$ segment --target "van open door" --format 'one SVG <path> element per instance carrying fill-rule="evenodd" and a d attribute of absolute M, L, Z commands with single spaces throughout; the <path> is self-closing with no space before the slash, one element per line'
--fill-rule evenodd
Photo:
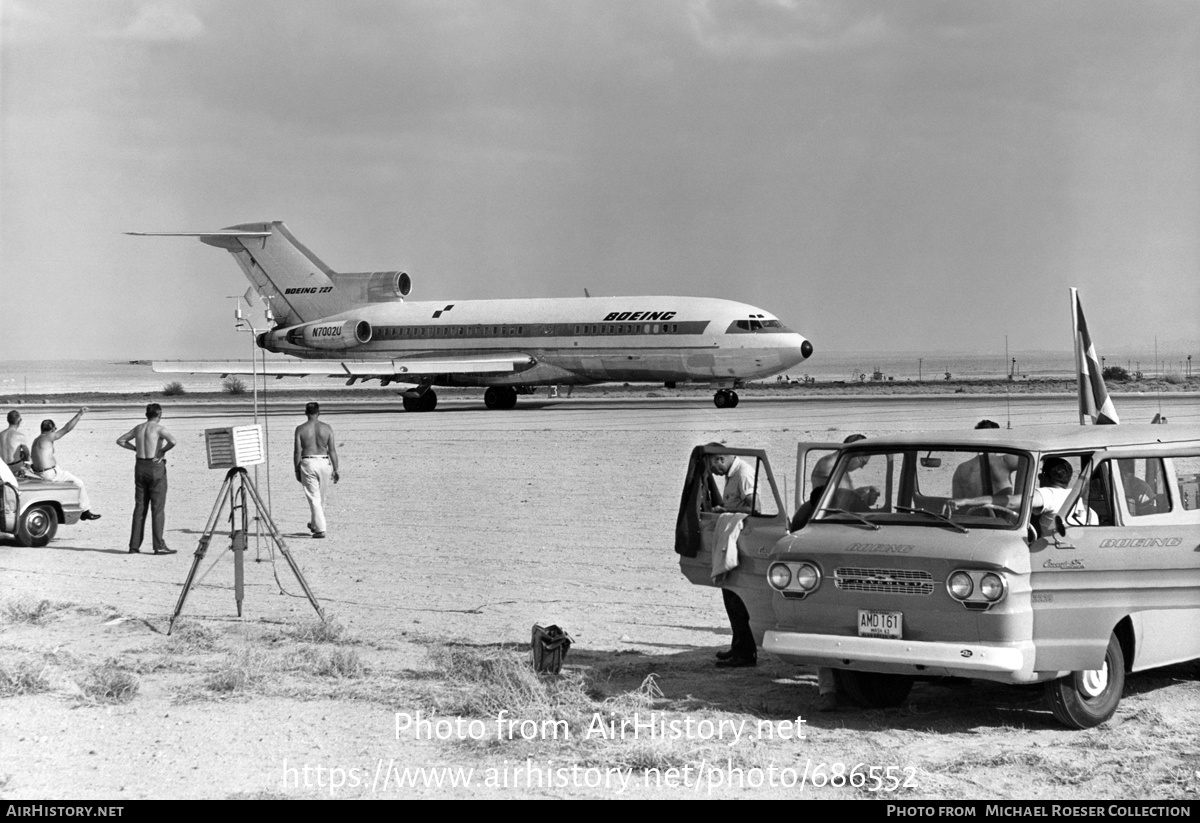
<path fill-rule="evenodd" d="M 733 590 L 743 600 L 751 617 L 751 627 L 757 642 L 774 621 L 771 603 L 772 591 L 766 581 L 767 559 L 777 542 L 787 534 L 787 516 L 769 463 L 764 451 L 711 445 L 694 447 L 690 457 L 677 520 L 675 547 L 683 574 L 692 584 Z M 714 574 L 714 550 L 720 518 L 729 516 L 713 510 L 721 504 L 723 478 L 710 472 L 707 459 L 713 455 L 731 455 L 747 463 L 754 476 L 754 496 L 751 510 L 741 521 L 741 530 L 736 539 L 737 565 L 726 573 Z"/>

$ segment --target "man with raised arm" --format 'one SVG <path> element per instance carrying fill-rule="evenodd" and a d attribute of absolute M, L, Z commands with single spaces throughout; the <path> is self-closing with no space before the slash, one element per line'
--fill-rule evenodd
<path fill-rule="evenodd" d="M 52 419 L 43 420 L 41 424 L 41 433 L 34 441 L 31 453 L 32 471 L 42 479 L 53 482 L 63 482 L 75 485 L 80 488 L 80 506 L 83 510 L 80 520 L 100 520 L 101 514 L 91 512 L 89 499 L 83 481 L 58 466 L 55 449 L 55 443 L 73 430 L 87 409 L 83 406 L 60 431 Z"/>

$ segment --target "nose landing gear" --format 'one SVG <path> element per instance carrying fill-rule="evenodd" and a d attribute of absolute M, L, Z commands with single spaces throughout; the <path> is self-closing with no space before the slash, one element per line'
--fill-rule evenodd
<path fill-rule="evenodd" d="M 517 390 L 513 387 L 501 387 L 493 386 L 486 389 L 484 397 L 485 406 L 489 409 L 496 409 L 507 410 L 515 407 L 517 400 Z"/>

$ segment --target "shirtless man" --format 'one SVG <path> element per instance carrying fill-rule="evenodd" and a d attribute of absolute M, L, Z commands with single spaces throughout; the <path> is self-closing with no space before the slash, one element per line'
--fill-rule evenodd
<path fill-rule="evenodd" d="M 20 412 L 14 409 L 9 411 L 7 415 L 8 428 L 0 433 L 0 461 L 4 462 L 18 478 L 22 476 L 29 470 L 28 465 L 30 454 L 25 434 L 18 429 L 23 419 Z"/>
<path fill-rule="evenodd" d="M 294 444 L 294 462 L 296 479 L 302 484 L 310 507 L 311 519 L 308 525 L 313 538 L 321 539 L 326 537 L 326 522 L 323 509 L 326 490 L 331 477 L 334 484 L 339 481 L 338 460 L 334 435 L 331 427 L 319 420 L 319 403 L 309 402 L 304 409 L 308 420 L 296 428 Z"/>
<path fill-rule="evenodd" d="M 852 511 L 866 511 L 878 501 L 879 491 L 875 486 L 855 487 L 850 474 L 868 464 L 870 458 L 862 455 L 852 458 L 840 481 L 840 489 L 853 494 L 840 494 L 838 499 L 834 501 L 834 507 L 846 508 Z M 810 485 L 812 489 L 824 488 L 828 483 L 839 452 L 835 451 L 818 460 L 811 474 Z M 862 434 L 852 434 L 843 439 L 843 444 L 850 444 L 867 438 Z"/>
<path fill-rule="evenodd" d="M 55 442 L 73 430 L 88 408 L 84 407 L 80 409 L 60 431 L 52 419 L 43 420 L 41 424 L 41 433 L 34 441 L 31 452 L 32 471 L 42 479 L 53 482 L 65 482 L 78 486 L 80 490 L 80 506 L 83 510 L 80 520 L 93 520 L 100 519 L 101 515 L 90 511 L 90 504 L 86 490 L 82 481 L 70 473 L 57 466 Z"/>
<path fill-rule="evenodd" d="M 985 459 L 989 468 L 986 486 L 982 469 L 984 461 L 977 457 L 964 462 L 957 467 L 952 477 L 952 497 L 961 498 L 1012 491 L 1014 487 L 1012 476 L 1021 465 L 1021 458 L 1012 454 L 988 454 Z M 985 419 L 976 424 L 975 429 L 1000 429 L 999 424 Z"/>
<path fill-rule="evenodd" d="M 152 538 L 154 555 L 176 553 L 167 546 L 164 539 L 166 494 L 168 489 L 165 453 L 175 447 L 177 441 L 161 424 L 162 409 L 158 403 L 149 403 L 146 408 L 146 422 L 139 424 L 116 440 L 117 445 L 136 452 L 135 477 L 135 508 L 133 513 L 129 553 L 140 553 L 147 510 L 152 510 Z"/>

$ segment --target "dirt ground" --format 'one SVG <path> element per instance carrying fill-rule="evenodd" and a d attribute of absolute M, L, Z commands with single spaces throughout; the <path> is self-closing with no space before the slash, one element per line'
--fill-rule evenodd
<path fill-rule="evenodd" d="M 141 418 L 139 399 L 95 409 L 57 446 L 60 464 L 85 480 L 101 520 L 64 528 L 44 550 L 0 542 L 0 665 L 9 678 L 0 701 L 0 796 L 6 799 L 300 797 L 778 797 L 835 799 L 1200 798 L 1200 663 L 1130 676 L 1116 718 L 1097 730 L 1068 731 L 1043 707 L 1040 690 L 943 681 L 918 683 L 904 708 L 817 714 L 815 672 L 762 657 L 757 669 L 716 670 L 711 655 L 728 644 L 729 628 L 716 590 L 687 584 L 672 548 L 676 508 L 689 449 L 710 439 L 767 450 L 790 495 L 796 442 L 922 428 L 968 428 L 982 416 L 1019 425 L 1075 421 L 1072 399 L 978 397 L 819 399 L 745 398 L 737 409 L 718 411 L 707 398 L 673 399 L 647 394 L 532 402 L 512 413 L 486 412 L 477 399 L 448 402 L 433 414 L 407 414 L 390 405 L 334 403 L 324 417 L 336 431 L 343 472 L 328 507 L 329 539 L 307 538 L 307 507 L 291 470 L 291 431 L 301 418 L 294 408 L 269 417 L 271 469 L 257 479 L 289 548 L 335 628 L 322 632 L 285 561 L 263 541 L 246 552 L 244 617 L 237 619 L 229 538 L 218 535 L 170 638 L 166 631 L 223 474 L 205 467 L 203 429 L 248 422 L 248 411 L 191 402 L 166 402 L 164 423 L 181 441 L 170 457 L 167 541 L 178 555 L 127 554 L 133 459 L 113 441 Z M 524 660 L 533 623 L 561 625 L 574 638 L 563 683 L 540 697 L 486 703 L 446 660 Z M 1121 401 L 1122 419 L 1149 419 L 1161 401 L 1172 420 L 1197 420 L 1195 396 Z M 602 736 L 605 721 L 635 717 L 643 724 L 636 740 Z M 45 415 L 63 421 L 74 409 L 24 410 L 28 429 Z M 574 712 L 569 741 L 543 720 Z"/>

